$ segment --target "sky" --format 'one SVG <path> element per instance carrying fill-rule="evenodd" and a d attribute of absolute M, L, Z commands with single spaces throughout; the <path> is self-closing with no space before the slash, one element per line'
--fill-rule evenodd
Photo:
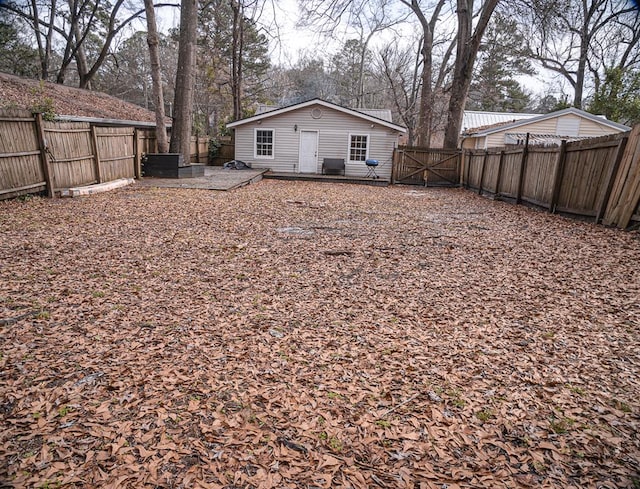
<path fill-rule="evenodd" d="M 350 37 L 345 33 L 340 40 L 332 40 L 311 31 L 311 29 L 297 26 L 300 13 L 297 0 L 275 0 L 267 3 L 267 8 L 262 17 L 262 22 L 265 26 L 265 32 L 270 40 L 271 58 L 273 63 L 287 67 L 293 66 L 299 58 L 307 54 L 312 57 L 318 57 L 325 58 L 337 52 L 343 42 Z M 535 95 L 541 95 L 549 86 L 554 84 L 555 74 L 547 72 L 542 72 L 534 76 L 521 76 L 516 78 L 524 87 Z M 179 25 L 179 8 L 164 8 L 157 11 L 157 19 L 159 30 L 165 32 L 169 29 Z M 396 34 L 389 31 L 380 34 L 373 39 L 372 45 L 380 45 L 396 39 Z M 407 24 L 403 29 L 403 37 L 410 38 L 413 28 Z M 559 84 L 556 91 L 562 91 Z M 275 14 L 271 8 L 275 8 Z"/>
<path fill-rule="evenodd" d="M 350 38 L 346 35 L 341 41 L 328 39 L 314 32 L 309 28 L 299 27 L 297 25 L 300 14 L 297 0 L 275 0 L 267 2 L 265 10 L 262 15 L 261 22 L 265 27 L 265 33 L 270 40 L 271 58 L 275 64 L 290 66 L 306 53 L 315 57 L 325 57 L 338 51 L 342 42 Z M 179 26 L 179 8 L 163 8 L 157 10 L 157 19 L 159 31 L 166 32 L 171 28 Z M 384 41 L 388 41 L 393 34 L 383 32 L 380 36 Z M 275 16 L 273 11 L 275 7 Z"/>

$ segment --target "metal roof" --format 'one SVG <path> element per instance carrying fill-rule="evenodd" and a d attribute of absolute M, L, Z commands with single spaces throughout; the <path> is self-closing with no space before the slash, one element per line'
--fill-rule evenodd
<path fill-rule="evenodd" d="M 353 108 L 353 110 L 375 117 L 384 120 L 388 122 L 392 122 L 392 115 L 391 110 L 385 109 L 379 109 L 357 108 Z"/>
<path fill-rule="evenodd" d="M 541 114 L 519 113 L 497 112 L 489 112 L 465 110 L 463 115 L 462 132 L 465 132 L 472 129 L 501 124 L 515 122 L 521 120 L 535 117 Z"/>
<path fill-rule="evenodd" d="M 497 124 L 492 127 L 483 128 L 470 136 L 478 137 L 490 134 L 520 127 L 532 123 L 566 115 L 573 115 L 585 118 L 600 124 L 617 130 L 622 132 L 630 130 L 630 127 L 607 119 L 603 116 L 597 116 L 576 108 L 572 107 L 545 114 L 536 114 L 532 117 L 526 118 L 512 122 L 504 122 L 501 124 Z"/>

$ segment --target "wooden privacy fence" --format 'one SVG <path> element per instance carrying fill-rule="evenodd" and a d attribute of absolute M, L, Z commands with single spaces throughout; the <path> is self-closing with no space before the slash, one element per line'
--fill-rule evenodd
<path fill-rule="evenodd" d="M 62 189 L 112 181 L 122 178 L 140 178 L 142 154 L 157 152 L 154 129 L 128 126 L 109 126 L 84 122 L 44 122 L 41 115 L 19 110 L 1 110 L 0 115 L 0 199 L 45 191 L 50 197 Z M 206 163 L 208 156 L 208 137 L 193 137 L 191 143 L 191 162 Z"/>
<path fill-rule="evenodd" d="M 204 164 L 208 164 L 209 141 L 209 137 L 202 137 L 192 136 L 191 143 L 191 148 L 190 161 L 193 163 Z"/>
<path fill-rule="evenodd" d="M 460 151 L 453 150 L 402 146 L 395 149 L 393 154 L 392 183 L 418 184 L 432 186 L 459 186 L 460 172 Z"/>
<path fill-rule="evenodd" d="M 221 142 L 216 155 L 210 163 L 214 166 L 222 166 L 229 161 L 234 160 L 235 156 L 235 146 L 233 142 Z"/>
<path fill-rule="evenodd" d="M 514 199 L 516 203 L 524 202 L 545 208 L 554 213 L 558 212 L 591 218 L 598 222 L 625 228 L 633 221 L 640 221 L 640 124 L 630 132 L 573 142 L 563 142 L 560 147 L 553 148 L 530 146 L 465 151 L 461 181 L 466 187 L 475 189 L 480 194 L 491 194 L 498 197 Z"/>

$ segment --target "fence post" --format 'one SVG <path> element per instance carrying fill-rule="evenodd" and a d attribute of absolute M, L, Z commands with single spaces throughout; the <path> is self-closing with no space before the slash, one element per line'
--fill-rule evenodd
<path fill-rule="evenodd" d="M 466 162 L 467 154 L 467 150 L 465 149 L 461 149 L 460 164 L 459 176 L 460 186 L 466 189 L 465 174 Z"/>
<path fill-rule="evenodd" d="M 559 153 L 558 160 L 554 177 L 551 201 L 549 207 L 549 213 L 555 213 L 562 183 L 563 178 L 567 152 L 566 148 L 567 146 L 567 141 L 562 139 Z"/>
<path fill-rule="evenodd" d="M 481 170 L 480 180 L 479 182 L 478 195 L 482 195 L 483 183 L 485 171 L 486 163 L 489 153 L 490 152 L 486 151 L 482 161 Z"/>
<path fill-rule="evenodd" d="M 405 149 L 402 149 L 401 156 L 401 167 L 404 173 L 405 169 L 406 163 L 406 158 Z"/>
<path fill-rule="evenodd" d="M 611 166 L 607 177 L 605 191 L 601 200 L 598 205 L 597 213 L 595 219 L 596 225 L 600 221 L 606 210 L 612 191 L 615 180 L 624 154 L 628 140 L 628 136 L 624 138 L 621 138 L 616 151 L 614 162 Z"/>
<path fill-rule="evenodd" d="M 134 128 L 134 132 L 133 136 L 134 140 L 134 172 L 135 178 L 139 180 L 141 177 L 141 148 L 139 132 L 139 128 Z"/>
<path fill-rule="evenodd" d="M 392 155 L 392 159 L 391 180 L 391 184 L 395 183 L 397 168 L 397 148 L 394 148 Z"/>
<path fill-rule="evenodd" d="M 35 113 L 35 126 L 38 138 L 40 154 L 40 158 L 47 189 L 47 195 L 51 198 L 55 198 L 55 190 L 52 170 L 50 164 L 46 139 L 43 124 L 42 113 Z"/>
<path fill-rule="evenodd" d="M 499 163 L 498 164 L 497 177 L 496 182 L 495 197 L 499 197 L 500 193 L 500 187 L 502 175 L 503 166 L 503 162 L 505 154 L 506 153 L 503 149 L 500 153 Z"/>
<path fill-rule="evenodd" d="M 529 143 L 530 133 L 527 133 L 526 136 L 525 146 L 523 150 L 523 153 L 519 172 L 518 183 L 516 198 L 516 204 L 520 204 L 521 200 L 525 174 L 526 166 L 528 155 L 528 147 Z"/>
<path fill-rule="evenodd" d="M 467 154 L 465 172 L 464 170 L 465 176 L 465 189 L 469 190 L 469 182 L 470 170 L 472 159 L 474 155 L 475 154 L 473 150 L 468 150 Z"/>
<path fill-rule="evenodd" d="M 103 182 L 101 163 L 98 146 L 96 130 L 95 126 L 92 123 L 90 126 L 90 133 L 92 149 L 94 154 L 94 161 L 97 180 L 98 184 Z"/>

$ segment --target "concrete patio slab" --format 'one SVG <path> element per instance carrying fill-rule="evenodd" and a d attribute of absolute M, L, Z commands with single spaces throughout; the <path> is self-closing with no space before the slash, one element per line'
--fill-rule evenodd
<path fill-rule="evenodd" d="M 204 177 L 173 179 L 146 177 L 141 179 L 137 184 L 143 186 L 165 188 L 178 188 L 197 189 L 225 191 L 230 190 L 260 181 L 267 169 L 254 169 L 238 170 L 226 169 L 222 167 L 212 167 L 209 166 L 205 167 L 205 173 Z"/>

